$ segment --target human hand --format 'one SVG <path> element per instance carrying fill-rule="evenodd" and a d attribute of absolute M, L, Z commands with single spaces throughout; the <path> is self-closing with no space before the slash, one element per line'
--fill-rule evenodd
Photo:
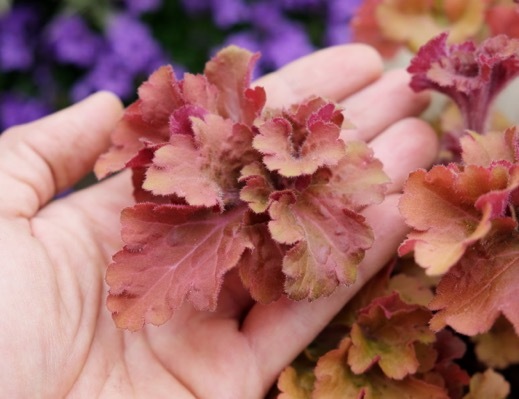
<path fill-rule="evenodd" d="M 269 305 L 254 304 L 232 271 L 227 277 L 215 312 L 197 312 L 187 303 L 162 327 L 148 326 L 135 333 L 116 329 L 104 304 L 108 289 L 102 277 L 112 254 L 121 247 L 119 218 L 120 210 L 132 203 L 129 175 L 123 173 L 61 199 L 51 201 L 55 194 L 74 184 L 93 167 L 96 159 L 109 145 L 109 134 L 122 113 L 122 106 L 111 94 L 100 93 L 68 109 L 41 120 L 11 129 L 0 136 L 0 308 L 2 318 L 0 349 L 4 359 L 0 364 L 0 397 L 19 398 L 195 398 L 260 398 L 264 396 L 280 372 L 325 326 L 358 289 L 392 257 L 407 231 L 396 207 L 403 182 L 410 171 L 430 164 L 437 153 L 436 136 L 424 122 L 408 117 L 418 114 L 427 104 L 426 96 L 413 94 L 407 86 L 407 75 L 400 70 L 382 75 L 382 62 L 371 49 L 361 45 L 348 45 L 323 50 L 296 62 L 255 83 L 266 88 L 271 106 L 287 105 L 314 94 L 340 102 L 357 128 L 344 132 L 344 139 L 356 138 L 368 141 L 393 181 L 389 194 L 382 204 L 367 208 L 364 213 L 375 232 L 375 243 L 360 266 L 357 282 L 352 286 L 339 288 L 332 296 L 312 302 L 281 300 Z"/>

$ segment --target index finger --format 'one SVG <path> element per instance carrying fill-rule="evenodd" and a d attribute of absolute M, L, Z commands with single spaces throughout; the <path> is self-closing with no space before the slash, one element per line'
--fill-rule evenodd
<path fill-rule="evenodd" d="M 275 72 L 268 74 L 254 82 L 254 86 L 263 86 L 267 93 L 267 107 L 282 107 L 302 100 L 312 95 L 317 95 L 332 101 L 338 102 L 363 88 L 379 78 L 383 71 L 383 63 L 379 54 L 371 47 L 361 44 L 348 44 L 326 48 L 318 51 L 289 64 Z"/>

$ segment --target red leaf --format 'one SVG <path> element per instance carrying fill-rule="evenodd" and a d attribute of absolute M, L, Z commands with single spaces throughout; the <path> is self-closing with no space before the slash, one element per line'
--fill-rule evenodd
<path fill-rule="evenodd" d="M 98 178 L 104 177 L 125 167 L 126 163 L 140 150 L 144 147 L 144 142 L 155 143 L 162 143 L 167 142 L 169 135 L 169 115 L 174 109 L 183 105 L 182 97 L 175 79 L 173 69 L 169 66 L 164 66 L 155 71 L 139 88 L 139 99 L 127 108 L 121 120 L 112 134 L 112 146 L 108 152 L 100 156 L 95 166 L 95 172 Z"/>
<path fill-rule="evenodd" d="M 237 188 L 239 172 L 243 164 L 253 161 L 258 155 L 251 149 L 252 133 L 245 125 L 236 125 L 232 121 L 213 114 L 207 114 L 204 120 L 192 118 L 194 136 L 184 135 L 173 135 L 170 139 L 170 143 L 155 151 L 152 165 L 148 170 L 142 187 L 156 195 L 169 195 L 174 194 L 185 199 L 189 205 L 210 207 L 219 206 L 222 210 L 226 205 L 235 204 L 238 200 Z"/>
<path fill-rule="evenodd" d="M 240 277 L 245 286 L 249 291 L 253 299 L 261 303 L 266 304 L 274 301 L 280 298 L 283 293 L 283 289 L 285 277 L 282 271 L 282 260 L 287 249 L 282 245 L 272 240 L 265 222 L 243 227 L 243 232 L 248 238 L 252 245 L 252 248 L 245 251 L 240 261 L 239 266 Z"/>
<path fill-rule="evenodd" d="M 269 229 L 275 241 L 286 244 L 296 244 L 287 253 L 283 261 L 283 271 L 287 277 L 284 289 L 292 299 L 314 299 L 331 294 L 339 284 L 348 285 L 355 281 L 356 267 L 363 258 L 365 250 L 371 246 L 373 239 L 372 231 L 360 214 L 346 209 L 322 196 L 315 190 L 308 189 L 296 198 L 289 192 L 279 194 L 279 198 L 275 199 L 268 210 L 272 219 L 269 223 Z"/>
<path fill-rule="evenodd" d="M 443 277 L 438 286 L 436 296 L 430 304 L 430 309 L 439 311 L 431 319 L 431 327 L 436 331 L 448 325 L 460 333 L 471 336 L 486 332 L 490 329 L 499 315 L 503 314 L 514 326 L 515 330 L 519 335 L 519 298 L 517 294 L 517 287 L 519 283 L 519 235 L 516 231 L 494 235 L 468 250 L 462 259 Z"/>
<path fill-rule="evenodd" d="M 435 342 L 435 334 L 427 327 L 431 314 L 425 307 L 407 304 L 401 300 L 397 292 L 387 296 L 376 299 L 358 313 L 357 322 L 353 325 L 351 333 L 352 345 L 348 354 L 348 363 L 354 373 L 360 374 L 371 368 L 374 364 L 378 364 L 384 374 L 390 378 L 400 380 L 409 375 L 416 374 L 420 365 L 415 346 L 417 343 L 427 344 Z"/>
<path fill-rule="evenodd" d="M 217 53 L 217 55 L 207 63 L 205 68 L 204 73 L 210 83 L 219 89 L 218 108 L 219 114 L 236 122 L 251 126 L 255 119 L 260 113 L 266 101 L 266 96 L 263 88 L 258 87 L 254 88 L 249 88 L 253 68 L 259 57 L 259 53 L 253 54 L 246 50 L 233 46 L 229 46 Z"/>
<path fill-rule="evenodd" d="M 145 145 L 144 143 L 159 144 L 167 143 L 171 134 L 191 134 L 190 116 L 200 118 L 208 113 L 219 115 L 225 119 L 229 118 L 234 122 L 244 124 L 249 128 L 262 111 L 265 101 L 265 94 L 262 88 L 249 88 L 251 72 L 258 55 L 253 55 L 248 51 L 232 46 L 222 50 L 206 65 L 205 76 L 199 75 L 185 74 L 183 80 L 177 81 L 171 66 L 163 66 L 151 75 L 139 88 L 139 99 L 128 107 L 112 135 L 112 145 L 108 152 L 101 156 L 95 166 L 95 172 L 99 179 L 128 166 L 126 163 L 134 157 Z"/>
<path fill-rule="evenodd" d="M 407 70 L 412 74 L 411 87 L 415 90 L 433 89 L 447 95 L 453 99 L 460 109 L 464 118 L 465 127 L 480 133 L 484 133 L 490 104 L 496 96 L 513 78 L 519 74 L 519 40 L 509 38 L 504 35 L 495 36 L 485 40 L 478 46 L 469 41 L 458 45 L 447 45 L 447 33 L 443 33 L 431 40 L 420 49 Z"/>
<path fill-rule="evenodd" d="M 238 208 L 224 214 L 212 214 L 208 211 L 187 206 L 173 205 L 158 205 L 146 203 L 125 209 L 122 214 L 122 233 L 125 247 L 115 255 L 107 271 L 106 280 L 110 288 L 107 304 L 118 327 L 135 331 L 141 328 L 145 322 L 159 325 L 165 323 L 186 299 L 198 310 L 214 310 L 225 273 L 236 266 L 245 248 L 251 244 L 240 234 L 239 228 L 245 208 Z"/>

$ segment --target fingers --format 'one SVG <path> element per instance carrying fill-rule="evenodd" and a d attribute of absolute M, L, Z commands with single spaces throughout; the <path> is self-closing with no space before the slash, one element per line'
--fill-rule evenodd
<path fill-rule="evenodd" d="M 343 101 L 341 105 L 345 108 L 345 116 L 355 125 L 354 129 L 343 130 L 342 138 L 346 140 L 357 139 L 368 141 L 397 121 L 408 116 L 419 115 L 427 106 L 430 98 L 424 93 L 414 93 L 409 86 L 409 75 L 403 70 L 393 70 L 386 73 L 377 81 Z"/>
<path fill-rule="evenodd" d="M 312 95 L 317 95 L 335 101 L 339 101 L 361 89 L 377 79 L 383 71 L 383 66 L 380 56 L 370 47 L 360 44 L 351 44 L 327 48 L 316 52 L 291 63 L 274 73 L 269 74 L 254 82 L 255 85 L 264 87 L 267 93 L 267 107 L 283 107 L 302 100 Z"/>
<path fill-rule="evenodd" d="M 392 125 L 381 134 L 370 142 L 370 147 L 373 149 L 375 157 L 381 161 L 385 172 L 391 180 L 387 193 L 394 193 L 400 191 L 410 171 L 416 169 L 417 165 L 424 167 L 430 165 L 435 159 L 438 153 L 438 140 L 436 132 L 427 123 L 422 120 L 414 118 L 406 118 Z"/>
<path fill-rule="evenodd" d="M 91 170 L 98 156 L 108 147 L 111 131 L 122 114 L 122 104 L 113 94 L 103 92 L 94 95 L 83 101 L 66 109 L 38 121 L 13 128 L 5 132 L 0 138 L 0 187 L 11 187 L 12 189 L 2 195 L 3 199 L 0 205 L 0 213 L 15 213 L 19 216 L 30 217 L 57 193 L 71 186 Z"/>

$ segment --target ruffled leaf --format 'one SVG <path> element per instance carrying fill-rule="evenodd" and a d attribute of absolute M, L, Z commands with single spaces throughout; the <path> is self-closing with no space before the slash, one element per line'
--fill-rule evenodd
<path fill-rule="evenodd" d="M 335 166 L 328 168 L 324 168 L 318 172 L 314 178 L 313 186 L 320 192 L 323 197 L 327 196 L 336 200 L 352 209 L 359 210 L 366 206 L 380 203 L 384 198 L 389 180 L 388 176 L 383 172 L 383 166 L 381 162 L 373 156 L 373 152 L 364 142 L 358 141 L 351 141 L 346 144 L 345 155 Z"/>
<path fill-rule="evenodd" d="M 515 231 L 492 236 L 467 251 L 465 255 L 442 279 L 437 287 L 436 296 L 429 306 L 431 310 L 437 310 L 431 321 L 431 328 L 439 330 L 448 325 L 458 332 L 463 334 L 472 336 L 489 331 L 497 318 L 501 314 L 508 319 L 514 327 L 515 331 L 519 334 L 519 298 L 517 294 L 517 287 L 519 283 L 519 235 Z"/>
<path fill-rule="evenodd" d="M 498 93 L 515 77 L 519 74 L 519 40 L 509 38 L 504 35 L 495 36 L 487 39 L 478 46 L 471 42 L 467 42 L 457 45 L 447 45 L 447 34 L 443 33 L 430 41 L 421 48 L 409 66 L 408 71 L 412 74 L 411 87 L 417 91 L 428 89 L 432 89 L 445 94 L 453 99 L 461 110 L 466 128 L 482 133 L 486 132 L 486 122 L 490 105 Z"/>
<path fill-rule="evenodd" d="M 257 162 L 245 166 L 241 172 L 240 182 L 244 183 L 244 187 L 240 191 L 240 199 L 248 204 L 251 210 L 256 213 L 263 213 L 267 210 L 271 202 L 270 196 L 276 190 L 271 180 L 269 173 L 261 163 Z"/>
<path fill-rule="evenodd" d="M 315 378 L 313 373 L 309 372 L 299 374 L 295 368 L 291 367 L 287 367 L 279 376 L 277 387 L 281 392 L 277 399 L 311 399 L 312 397 L 311 393 L 312 391 Z"/>
<path fill-rule="evenodd" d="M 285 290 L 292 299 L 314 299 L 331 294 L 339 284 L 348 285 L 355 281 L 357 266 L 363 258 L 365 250 L 371 246 L 373 239 L 371 228 L 367 225 L 363 216 L 347 209 L 342 209 L 340 205 L 329 201 L 317 192 L 309 189 L 296 197 L 292 192 L 280 193 L 269 208 L 270 217 L 269 229 L 275 241 L 289 245 L 294 245 L 287 253 L 283 261 L 283 271 L 286 276 Z"/>
<path fill-rule="evenodd" d="M 258 155 L 251 150 L 252 132 L 246 126 L 234 124 L 231 120 L 223 118 L 217 115 L 209 114 L 204 120 L 193 118 L 192 122 L 194 135 L 173 135 L 170 139 L 170 143 L 155 151 L 153 161 L 147 172 L 143 187 L 155 195 L 169 195 L 174 194 L 185 199 L 189 205 L 210 207 L 218 205 L 222 210 L 226 204 L 235 204 L 238 200 L 235 190 L 240 170 L 242 165 L 255 159 Z"/>
<path fill-rule="evenodd" d="M 251 248 L 245 251 L 239 263 L 239 270 L 241 279 L 244 285 L 249 291 L 253 299 L 261 303 L 266 304 L 274 301 L 280 298 L 284 291 L 285 276 L 282 272 L 282 260 L 286 252 L 286 248 L 272 239 L 268 231 L 266 223 L 257 223 L 251 225 L 245 226 L 242 231 L 251 243 Z"/>
<path fill-rule="evenodd" d="M 421 306 L 407 304 L 401 300 L 397 292 L 388 296 L 376 299 L 358 313 L 357 320 L 353 326 L 351 332 L 352 345 L 349 350 L 348 357 L 348 363 L 354 373 L 361 374 L 377 364 L 388 378 L 400 380 L 419 371 L 420 363 L 417 354 L 417 344 L 429 344 L 435 342 L 435 335 L 428 327 L 428 323 L 431 317 L 430 311 Z"/>
<path fill-rule="evenodd" d="M 486 132 L 485 136 L 472 132 L 460 138 L 460 142 L 462 150 L 462 158 L 465 163 L 486 167 L 490 167 L 493 162 L 500 161 L 507 161 L 511 163 L 516 163 L 519 159 L 519 133 L 516 127 L 510 127 L 503 132 L 495 131 Z"/>
<path fill-rule="evenodd" d="M 251 126 L 257 116 L 258 117 L 266 101 L 266 95 L 262 87 L 249 88 L 251 81 L 252 72 L 255 64 L 259 58 L 259 53 L 253 54 L 248 51 L 235 46 L 229 46 L 218 52 L 215 57 L 206 64 L 204 73 L 210 83 L 216 87 L 219 91 L 218 102 L 218 111 L 221 116 L 246 125 Z"/>
<path fill-rule="evenodd" d="M 249 88 L 252 70 L 259 55 L 233 46 L 223 49 L 206 64 L 205 75 L 185 74 L 183 80 L 177 81 L 171 66 L 163 66 L 151 75 L 138 89 L 139 99 L 128 107 L 112 135 L 112 145 L 108 152 L 102 155 L 96 163 L 95 173 L 100 178 L 127 167 L 127 163 L 148 143 L 157 144 L 167 144 L 170 136 L 176 134 L 191 134 L 190 117 L 202 118 L 206 114 L 218 115 L 235 123 L 242 124 L 250 128 L 263 109 L 266 99 L 264 90 L 260 87 Z"/>
<path fill-rule="evenodd" d="M 122 236 L 126 246 L 114 256 L 113 263 L 109 265 L 106 276 L 106 280 L 110 288 L 107 304 L 118 327 L 134 331 L 140 329 L 145 322 L 159 325 L 165 323 L 186 300 L 192 303 L 197 310 L 214 310 L 225 274 L 236 266 L 244 250 L 250 243 L 238 232 L 244 208 L 238 208 L 223 215 L 187 206 L 171 205 L 158 205 L 146 203 L 127 208 L 122 212 Z"/>
<path fill-rule="evenodd" d="M 399 254 L 403 255 L 414 249 L 416 262 L 427 270 L 427 274 L 436 275 L 444 273 L 461 258 L 467 248 L 487 235 L 495 224 L 499 223 L 501 228 L 513 229 L 517 223 L 505 214 L 511 194 L 519 185 L 519 170 L 507 164 L 496 164 L 489 168 L 472 165 L 461 167 L 455 164 L 444 166 L 435 166 L 428 172 L 421 170 L 412 173 L 406 183 L 400 205 L 400 210 L 406 221 L 415 231 L 411 232 L 399 249 Z"/>
<path fill-rule="evenodd" d="M 389 378 L 376 367 L 359 376 L 353 373 L 347 363 L 348 353 L 352 346 L 350 338 L 345 338 L 341 343 L 338 349 L 329 352 L 319 360 L 315 372 L 316 377 L 315 388 L 312 398 L 317 399 L 342 398 L 375 399 L 399 399 L 403 398 L 424 399 L 450 399 L 443 387 L 412 377 L 407 377 L 401 380 L 394 380 Z"/>
<path fill-rule="evenodd" d="M 139 88 L 139 99 L 127 108 L 112 134 L 112 145 L 108 152 L 100 156 L 96 163 L 94 171 L 99 179 L 111 173 L 121 170 L 131 158 L 135 156 L 144 146 L 144 142 L 155 143 L 163 143 L 169 140 L 169 116 L 177 108 L 184 104 L 179 86 L 171 66 L 163 66 L 153 73 Z"/>
<path fill-rule="evenodd" d="M 253 147 L 263 154 L 263 162 L 270 171 L 276 171 L 283 176 L 290 177 L 313 174 L 319 167 L 335 165 L 345 156 L 345 146 L 343 141 L 339 138 L 343 121 L 342 114 L 336 108 L 334 104 L 324 102 L 324 100 L 319 98 L 309 100 L 305 103 L 300 104 L 298 108 L 287 111 L 282 116 L 278 116 L 268 120 L 259 127 L 259 134 L 254 138 Z"/>

